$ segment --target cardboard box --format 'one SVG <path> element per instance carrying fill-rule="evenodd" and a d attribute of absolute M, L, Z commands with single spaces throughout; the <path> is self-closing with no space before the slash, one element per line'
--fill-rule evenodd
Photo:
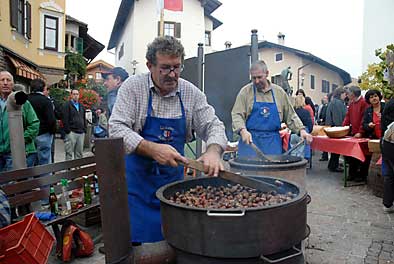
<path fill-rule="evenodd" d="M 368 141 L 368 147 L 370 152 L 377 153 L 381 153 L 380 144 L 380 140 L 378 139 L 372 139 Z"/>

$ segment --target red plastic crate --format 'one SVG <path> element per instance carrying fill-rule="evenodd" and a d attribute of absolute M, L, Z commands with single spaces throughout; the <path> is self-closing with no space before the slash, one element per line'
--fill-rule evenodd
<path fill-rule="evenodd" d="M 16 223 L 0 229 L 0 239 L 5 241 L 5 252 L 0 257 L 0 264 L 43 264 L 47 263 L 48 257 L 51 251 L 55 239 L 53 237 L 46 229 L 44 225 L 32 214 L 24 216 L 24 219 Z"/>

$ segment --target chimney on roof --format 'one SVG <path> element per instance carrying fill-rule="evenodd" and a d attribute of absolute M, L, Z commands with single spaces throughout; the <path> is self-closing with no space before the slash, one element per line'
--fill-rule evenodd
<path fill-rule="evenodd" d="M 232 45 L 233 44 L 229 41 L 227 41 L 223 44 L 225 45 L 225 49 L 230 49 Z"/>
<path fill-rule="evenodd" d="M 281 45 L 285 45 L 285 35 L 283 33 L 279 32 L 277 36 L 278 40 L 278 44 Z"/>

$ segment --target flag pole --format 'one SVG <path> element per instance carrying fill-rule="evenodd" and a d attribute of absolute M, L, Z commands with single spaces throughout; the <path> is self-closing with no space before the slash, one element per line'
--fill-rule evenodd
<path fill-rule="evenodd" d="M 160 16 L 159 33 L 160 37 L 163 37 L 164 35 L 164 8 L 161 8 Z"/>

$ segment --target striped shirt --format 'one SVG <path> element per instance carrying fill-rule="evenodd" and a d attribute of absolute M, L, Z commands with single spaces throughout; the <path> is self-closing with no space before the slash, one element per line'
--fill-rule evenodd
<path fill-rule="evenodd" d="M 118 94 L 109 123 L 110 137 L 120 137 L 124 139 L 125 151 L 128 154 L 134 152 L 142 139 L 141 134 L 147 115 L 149 92 L 152 91 L 152 116 L 162 118 L 180 118 L 182 115 L 178 94 L 180 94 L 185 110 L 187 131 L 186 142 L 194 140 L 193 131 L 204 141 L 209 145 L 214 143 L 218 144 L 224 149 L 227 143 L 224 125 L 215 114 L 214 108 L 208 104 L 205 95 L 195 86 L 189 82 L 183 79 L 179 78 L 177 89 L 165 96 L 160 95 L 151 78 L 150 72 L 145 74 L 134 75 L 127 79 L 120 88 Z"/>

